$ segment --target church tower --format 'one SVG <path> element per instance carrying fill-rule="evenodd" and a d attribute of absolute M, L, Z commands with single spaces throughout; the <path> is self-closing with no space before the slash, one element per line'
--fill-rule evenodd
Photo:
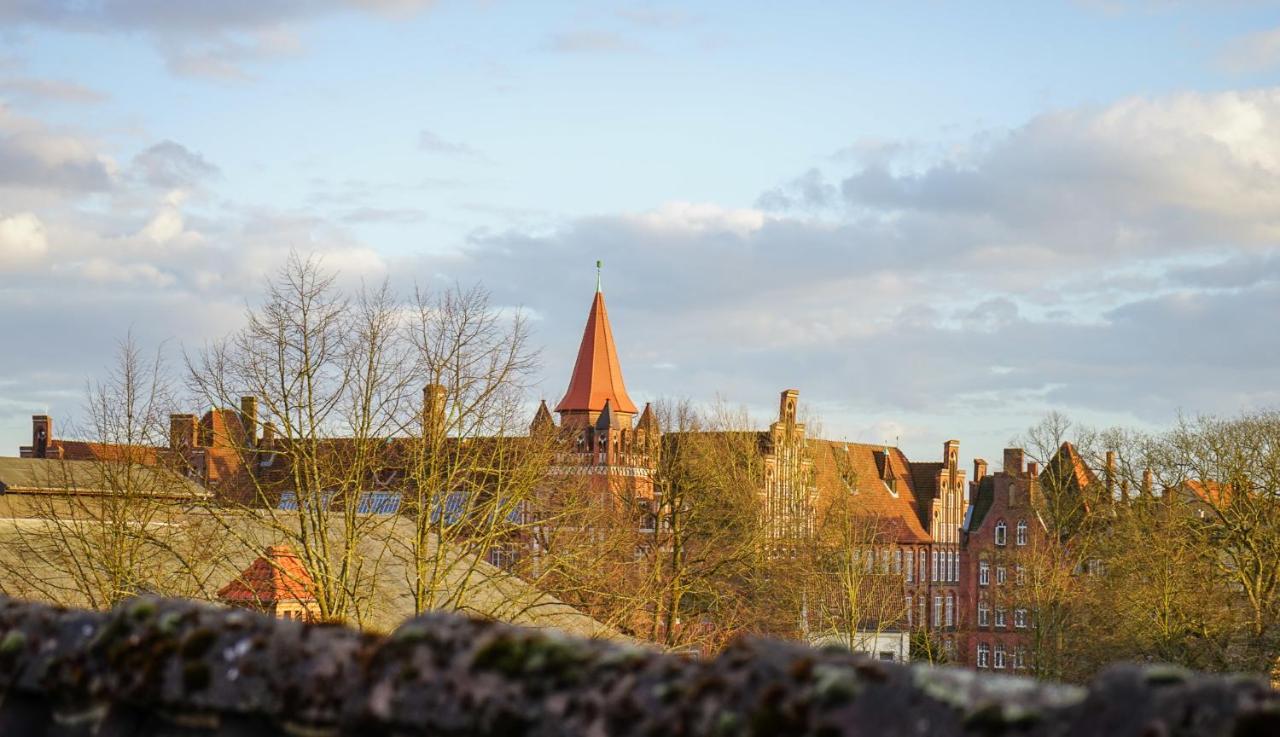
<path fill-rule="evenodd" d="M 598 284 L 588 314 L 585 329 L 567 390 L 554 409 L 560 418 L 560 427 L 569 446 L 564 457 L 573 461 L 564 468 L 565 473 L 586 476 L 593 488 L 644 503 L 651 502 L 653 498 L 652 474 L 656 465 L 660 430 L 652 409 L 647 404 L 637 424 L 637 408 L 627 393 L 602 290 Z"/>

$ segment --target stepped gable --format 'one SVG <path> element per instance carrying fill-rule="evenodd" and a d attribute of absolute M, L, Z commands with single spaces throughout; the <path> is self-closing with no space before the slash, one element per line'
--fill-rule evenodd
<path fill-rule="evenodd" d="M 581 344 L 567 391 L 555 408 L 556 412 L 576 411 L 597 412 L 603 410 L 608 401 L 614 411 L 634 415 L 637 408 L 627 394 L 602 292 L 596 291 L 588 316 Z"/>

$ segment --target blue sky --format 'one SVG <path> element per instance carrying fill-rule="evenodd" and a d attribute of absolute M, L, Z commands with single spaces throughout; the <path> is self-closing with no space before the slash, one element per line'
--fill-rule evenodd
<path fill-rule="evenodd" d="M 319 252 L 352 279 L 390 277 L 400 284 L 482 280 L 500 302 L 529 310 L 545 353 L 544 395 L 561 393 L 590 296 L 595 258 L 606 259 L 606 289 L 632 396 L 724 397 L 767 418 L 779 389 L 798 386 L 829 436 L 879 443 L 896 437 L 914 458 L 933 459 L 948 436 L 988 459 L 1043 412 L 1055 408 L 1089 423 L 1160 427 L 1181 412 L 1228 412 L 1280 403 L 1275 371 L 1280 345 L 1271 328 L 1280 304 L 1280 4 L 1259 2 L 877 3 L 614 3 L 229 0 L 209 6 L 148 0 L 0 0 L 0 305 L 24 358 L 0 368 L 0 447 L 16 451 L 36 410 L 75 420 L 84 383 L 103 367 L 112 340 L 132 327 L 148 340 L 190 345 L 233 328 L 261 278 L 291 247 Z"/>

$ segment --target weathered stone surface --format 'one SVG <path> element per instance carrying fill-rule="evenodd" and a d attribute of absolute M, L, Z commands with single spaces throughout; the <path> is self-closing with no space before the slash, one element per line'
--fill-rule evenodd
<path fill-rule="evenodd" d="M 340 627 L 312 626 L 180 601 L 137 598 L 108 613 L 71 611 L 0 599 L 0 735 L 358 735 L 726 735 L 1092 735 L 1261 737 L 1280 734 L 1280 696 L 1256 678 L 1198 675 L 1166 666 L 1116 666 L 1085 689 L 957 670 L 884 664 L 849 654 L 766 640 L 743 640 L 712 661 L 693 661 L 638 648 L 436 613 L 412 620 L 384 639 Z"/>

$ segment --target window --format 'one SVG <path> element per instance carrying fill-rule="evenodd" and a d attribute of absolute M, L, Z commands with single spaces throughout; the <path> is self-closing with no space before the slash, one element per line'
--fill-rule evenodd
<path fill-rule="evenodd" d="M 1025 584 L 1026 579 L 1025 572 L 1025 568 L 1020 564 L 1015 566 L 1015 578 L 1016 584 L 1020 586 Z"/>
<path fill-rule="evenodd" d="M 893 574 L 901 574 L 903 566 L 903 551 L 898 547 L 894 552 L 894 559 Z"/>
<path fill-rule="evenodd" d="M 896 660 L 895 652 L 890 651 L 880 651 L 877 658 L 881 661 L 892 662 Z"/>
<path fill-rule="evenodd" d="M 951 627 L 955 625 L 955 594 L 949 591 L 946 596 L 945 613 L 945 624 L 947 627 Z"/>
<path fill-rule="evenodd" d="M 1002 608 L 997 608 L 995 611 L 995 627 L 1000 628 L 1006 627 L 1006 610 Z"/>
<path fill-rule="evenodd" d="M 1007 581 L 1007 575 L 1005 566 L 997 566 L 996 571 L 996 585 L 1004 585 Z"/>
<path fill-rule="evenodd" d="M 993 665 L 994 669 L 1005 669 L 1005 655 L 1006 653 L 1003 644 L 998 644 L 994 652 Z"/>
<path fill-rule="evenodd" d="M 1014 611 L 1014 628 L 1025 629 L 1027 626 L 1027 610 L 1024 608 L 1016 608 Z"/>
<path fill-rule="evenodd" d="M 905 597 L 905 604 L 906 624 L 909 630 L 913 625 L 913 603 L 911 594 L 907 594 Z"/>
<path fill-rule="evenodd" d="M 908 549 L 905 554 L 905 580 L 909 583 L 913 581 L 914 563 L 914 557 L 912 549 Z"/>
<path fill-rule="evenodd" d="M 940 580 L 940 571 L 939 552 L 935 550 L 931 551 L 932 573 L 932 580 L 936 582 Z"/>
<path fill-rule="evenodd" d="M 1020 646 L 1015 650 L 1014 663 L 1014 669 L 1024 669 L 1026 665 L 1025 659 L 1026 651 L 1024 647 Z"/>
<path fill-rule="evenodd" d="M 1007 543 L 1007 524 L 1001 519 L 996 525 L 994 529 L 994 544 L 998 546 L 1005 546 Z"/>
<path fill-rule="evenodd" d="M 991 650 L 990 645 L 986 644 L 979 644 L 977 647 L 977 653 L 976 664 L 978 668 L 987 668 L 989 665 L 990 654 Z"/>
<path fill-rule="evenodd" d="M 989 626 L 990 618 L 990 605 L 984 601 L 978 604 L 978 625 L 981 627 L 985 627 Z"/>
<path fill-rule="evenodd" d="M 919 581 L 923 583 L 927 580 L 927 557 L 923 551 L 921 551 L 918 557 L 919 561 Z"/>
<path fill-rule="evenodd" d="M 990 581 L 990 564 L 984 561 L 979 564 L 979 586 L 988 586 Z"/>
<path fill-rule="evenodd" d="M 1028 525 L 1025 520 L 1021 520 L 1017 523 L 1016 530 L 1016 544 L 1019 546 L 1024 546 L 1028 544 Z"/>
<path fill-rule="evenodd" d="M 935 594 L 933 603 L 932 624 L 935 628 L 941 626 L 941 618 L 943 609 L 942 598 L 941 594 Z"/>
<path fill-rule="evenodd" d="M 918 600 L 918 626 L 924 628 L 927 621 L 926 613 L 927 605 L 927 596 L 921 595 Z"/>

